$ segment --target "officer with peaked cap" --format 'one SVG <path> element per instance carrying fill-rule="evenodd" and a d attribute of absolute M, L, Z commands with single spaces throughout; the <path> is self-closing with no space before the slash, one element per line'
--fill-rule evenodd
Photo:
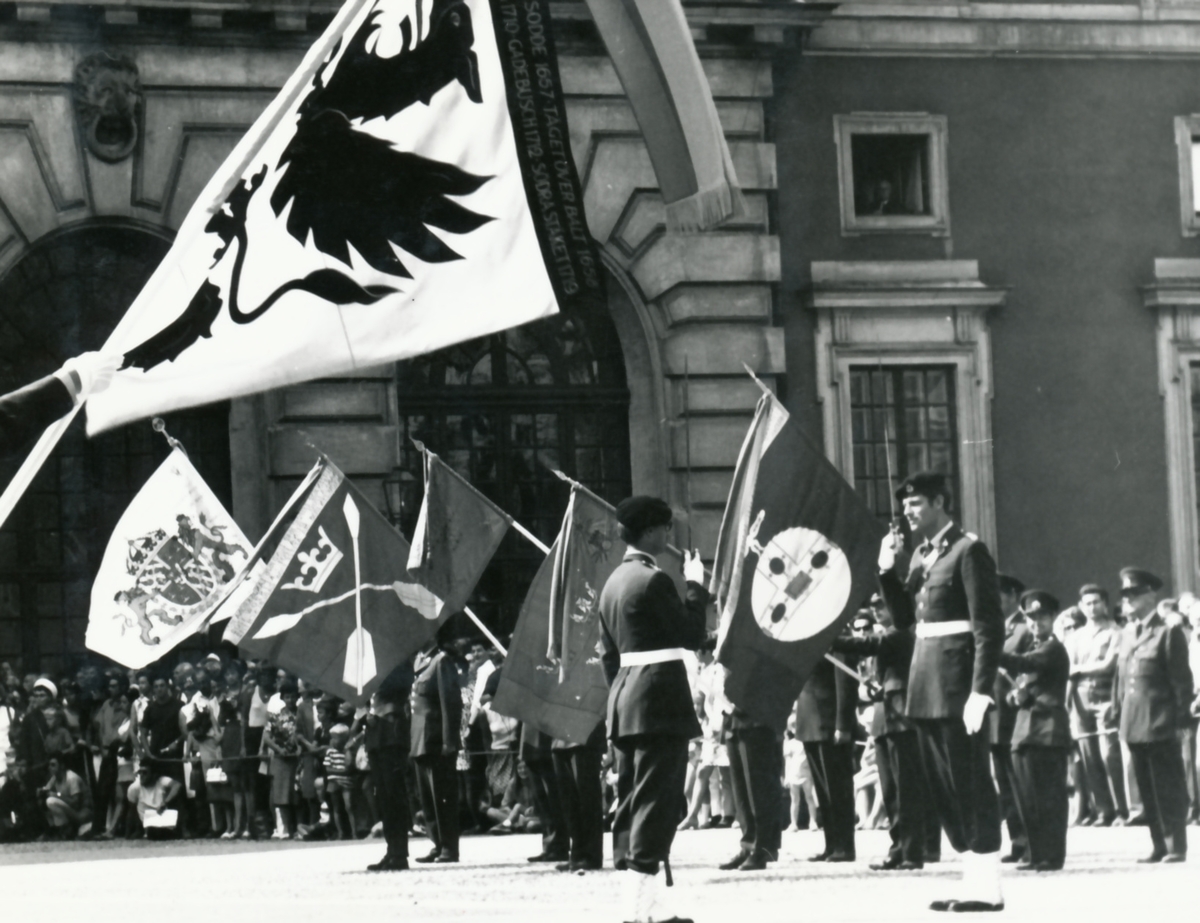
<path fill-rule="evenodd" d="M 646 496 L 633 496 L 621 502 L 616 511 L 622 538 L 628 546 L 623 560 L 608 578 L 600 596 L 602 664 L 610 688 L 607 717 L 608 733 L 616 752 L 618 806 L 613 824 L 614 864 L 629 875 L 630 920 L 636 923 L 682 920 L 663 911 L 655 877 L 667 857 L 684 807 L 688 741 L 701 733 L 683 660 L 685 650 L 695 650 L 705 642 L 705 608 L 709 597 L 703 586 L 704 572 L 698 553 L 684 554 L 684 575 L 687 581 L 687 601 L 681 601 L 672 579 L 658 567 L 656 556 L 666 551 L 672 522 L 672 510 L 662 499 Z"/>
<path fill-rule="evenodd" d="M 1181 626 L 1168 624 L 1157 611 L 1156 594 L 1163 582 L 1149 571 L 1130 567 L 1120 571 L 1122 610 L 1128 620 L 1121 639 L 1113 706 L 1119 717 L 1120 737 L 1128 746 L 1152 839 L 1153 852 L 1141 862 L 1183 862 L 1187 856 L 1186 819 L 1188 797 L 1178 732 L 1188 720 L 1194 680 L 1189 664 L 1186 638 Z"/>
<path fill-rule="evenodd" d="M 1033 626 L 1033 647 L 1025 653 L 1002 652 L 1000 666 L 1017 681 L 1008 696 L 1016 711 L 1011 740 L 1014 791 L 1027 837 L 1026 859 L 1016 867 L 1023 870 L 1052 871 L 1061 869 L 1065 859 L 1068 820 L 1067 763 L 1072 742 L 1066 705 L 1066 693 L 1071 661 L 1065 647 L 1052 632 L 1060 606 L 1053 594 L 1040 590 L 1029 590 L 1021 595 L 1021 610 Z"/>
<path fill-rule="evenodd" d="M 1002 910 L 1004 905 L 1000 884 L 1000 809 L 989 766 L 989 741 L 984 726 L 993 698 L 997 667 L 1004 640 L 1004 617 L 1000 606 L 996 567 L 985 545 L 956 526 L 949 513 L 949 489 L 943 474 L 927 471 L 906 478 L 896 492 L 917 545 L 905 577 L 897 573 L 897 556 L 904 542 L 896 530 L 884 538 L 879 555 L 880 585 L 898 630 L 915 624 L 916 637 L 907 693 L 907 714 L 916 726 L 935 807 L 951 845 L 963 855 L 963 880 L 956 898 L 933 901 L 931 910 L 963 912 Z"/>

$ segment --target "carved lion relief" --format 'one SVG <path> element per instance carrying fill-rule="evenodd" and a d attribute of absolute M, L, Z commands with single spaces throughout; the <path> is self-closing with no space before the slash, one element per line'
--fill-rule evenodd
<path fill-rule="evenodd" d="M 138 141 L 142 92 L 137 68 L 131 59 L 99 52 L 88 56 L 79 63 L 75 71 L 74 102 L 85 145 L 99 159 L 108 163 L 119 163 L 132 153 Z"/>

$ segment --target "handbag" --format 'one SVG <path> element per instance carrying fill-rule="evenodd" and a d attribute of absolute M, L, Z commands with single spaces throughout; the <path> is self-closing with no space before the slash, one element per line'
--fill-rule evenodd
<path fill-rule="evenodd" d="M 370 765 L 368 754 L 365 747 L 360 746 L 356 752 L 354 761 L 356 769 L 363 772 L 369 771 Z"/>
<path fill-rule="evenodd" d="M 205 773 L 205 782 L 209 784 L 219 784 L 226 783 L 228 779 L 223 767 L 214 765 L 209 767 Z"/>

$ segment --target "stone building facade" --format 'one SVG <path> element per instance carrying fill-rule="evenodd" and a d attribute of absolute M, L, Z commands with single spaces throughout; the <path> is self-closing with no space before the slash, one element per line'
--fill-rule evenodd
<path fill-rule="evenodd" d="M 352 475 L 407 532 L 419 498 L 419 467 L 408 437 L 419 437 L 546 540 L 554 537 L 567 491 L 550 469 L 561 469 L 614 501 L 632 490 L 666 495 L 679 512 L 678 539 L 711 551 L 736 453 L 758 394 L 742 363 L 773 385 L 785 372 L 783 331 L 777 322 L 774 295 L 782 271 L 773 213 L 778 181 L 767 115 L 779 56 L 798 54 L 806 36 L 833 8 L 827 4 L 713 2 L 686 5 L 749 206 L 747 216 L 708 234 L 667 234 L 657 183 L 634 118 L 582 2 L 553 4 L 574 156 L 583 182 L 589 224 L 607 270 L 608 312 L 604 317 L 557 319 L 357 378 L 317 382 L 170 416 L 167 422 L 251 538 L 257 539 L 320 449 Z M 328 2 L 106 2 L 86 7 L 55 2 L 0 4 L 0 367 L 6 390 L 46 373 L 76 351 L 98 347 L 162 254 L 205 181 L 285 80 L 337 7 Z M 143 422 L 88 442 L 72 432 L 0 537 L 0 656 L 50 668 L 81 651 L 90 582 L 114 519 L 166 450 Z M 511 535 L 481 588 L 476 607 L 501 630 L 510 628 L 539 553 Z"/>

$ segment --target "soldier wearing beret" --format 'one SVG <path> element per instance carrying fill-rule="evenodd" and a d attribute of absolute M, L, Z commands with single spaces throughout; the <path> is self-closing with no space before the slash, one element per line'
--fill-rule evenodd
<path fill-rule="evenodd" d="M 369 871 L 400 871 L 408 869 L 408 831 L 411 825 L 407 784 L 407 762 L 410 745 L 410 728 L 409 695 L 414 682 L 413 663 L 407 659 L 393 669 L 384 679 L 372 697 L 371 709 L 365 720 L 364 743 L 369 758 L 370 770 L 387 848 L 383 858 L 367 866 Z"/>
<path fill-rule="evenodd" d="M 1004 906 L 1000 885 L 1000 809 L 990 770 L 990 747 L 984 724 L 993 699 L 998 663 L 1005 636 L 995 565 L 984 543 L 961 530 L 949 515 L 949 489 L 943 474 L 924 472 L 908 477 L 896 491 L 917 545 L 905 577 L 897 573 L 897 556 L 904 543 L 897 530 L 883 539 L 879 560 L 881 589 L 897 628 L 904 630 L 914 625 L 916 635 L 906 703 L 907 716 L 916 726 L 935 806 L 951 845 L 963 855 L 963 881 L 957 898 L 933 901 L 931 910 L 964 912 L 1001 910 Z"/>
<path fill-rule="evenodd" d="M 1021 610 L 1033 625 L 1034 645 L 1027 653 L 1002 652 L 1000 666 L 1017 680 L 1008 697 L 1017 710 L 1012 735 L 1012 763 L 1017 801 L 1028 837 L 1026 859 L 1016 867 L 1023 870 L 1052 871 L 1061 869 L 1065 859 L 1068 820 L 1067 761 L 1072 743 L 1066 706 L 1066 690 L 1071 663 L 1065 647 L 1052 632 L 1060 608 L 1058 600 L 1048 592 L 1030 589 L 1021 596 Z"/>
<path fill-rule="evenodd" d="M 438 648 L 429 656 L 420 655 L 414 666 L 416 676 L 411 692 L 411 752 L 416 770 L 419 795 L 432 847 L 429 854 L 415 858 L 417 862 L 455 863 L 459 861 L 459 811 L 456 760 L 461 743 L 462 698 L 456 651 L 450 621 L 438 628 Z"/>
<path fill-rule="evenodd" d="M 1010 836 L 1011 852 L 1002 858 L 1001 862 L 1019 862 L 1026 856 L 1028 841 L 1013 783 L 1012 740 L 1017 708 L 1008 700 L 1014 685 L 1006 673 L 998 670 L 993 696 L 995 707 L 989 711 L 988 726 L 993 768 L 1001 811 Z M 1005 616 L 1003 652 L 1007 654 L 1024 654 L 1032 648 L 1034 637 L 1020 604 L 1026 586 L 1018 579 L 1007 574 L 997 574 L 1002 612 Z"/>
<path fill-rule="evenodd" d="M 670 508 L 662 499 L 636 495 L 621 502 L 616 510 L 622 537 L 628 547 L 623 560 L 607 580 L 600 596 L 602 664 L 610 689 L 607 713 L 608 734 L 615 747 L 618 805 L 613 824 L 614 864 L 628 871 L 633 923 L 670 920 L 656 905 L 660 902 L 655 876 L 667 857 L 684 807 L 688 741 L 701 733 L 683 660 L 685 650 L 695 650 L 705 642 L 705 609 L 709 597 L 703 586 L 704 572 L 698 553 L 683 556 L 688 600 L 681 601 L 672 579 L 659 568 L 655 557 L 666 550 L 673 517 Z"/>
<path fill-rule="evenodd" d="M 1128 620 L 1122 636 L 1115 685 L 1114 708 L 1118 715 L 1121 738 L 1128 746 L 1154 848 L 1142 862 L 1183 862 L 1186 857 L 1186 815 L 1188 803 L 1179 732 L 1187 723 L 1193 687 L 1186 637 L 1180 625 L 1169 625 L 1157 611 L 1156 592 L 1162 585 L 1161 580 L 1146 570 L 1126 568 L 1120 572 L 1122 608 Z"/>

